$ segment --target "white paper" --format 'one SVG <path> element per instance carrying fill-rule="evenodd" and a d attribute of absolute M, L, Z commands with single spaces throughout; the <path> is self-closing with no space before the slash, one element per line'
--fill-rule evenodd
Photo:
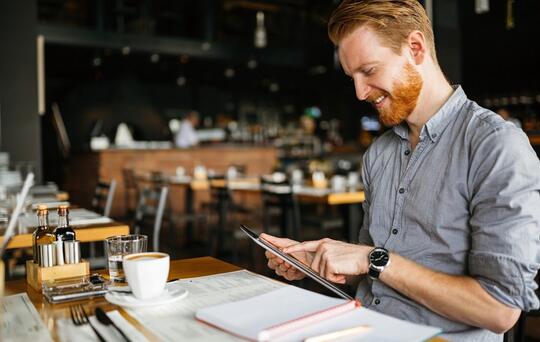
<path fill-rule="evenodd" d="M 417 342 L 426 340 L 440 333 L 442 329 L 412 323 L 395 318 L 364 308 L 358 308 L 358 309 L 348 312 L 313 326 L 285 336 L 277 341 L 282 342 L 302 341 L 307 338 L 345 329 L 368 324 L 372 328 L 366 333 L 346 338 L 339 339 L 339 342 L 351 341 L 402 342 Z"/>
<path fill-rule="evenodd" d="M 70 319 L 61 319 L 56 322 L 58 334 L 61 341 L 66 342 L 70 342 L 74 341 L 81 342 L 93 342 L 98 340 L 96 335 L 89 324 L 79 326 L 75 326 Z M 114 311 L 107 312 L 107 314 L 111 319 L 124 333 L 132 342 L 147 342 L 148 340 L 145 336 L 134 327 L 116 310 Z M 112 326 L 107 326 L 100 323 L 95 316 L 91 316 L 89 319 L 98 331 L 107 342 L 124 342 L 125 340 L 119 332 Z"/>
<path fill-rule="evenodd" d="M 74 209 L 69 209 L 69 220 L 70 226 L 81 226 L 95 224 L 104 224 L 112 222 L 113 220 L 109 218 L 89 210 L 80 208 Z M 37 215 L 34 213 L 27 213 L 19 218 L 19 225 L 28 228 L 33 227 L 37 227 L 38 223 Z M 58 225 L 58 215 L 50 213 L 49 214 L 49 225 L 54 226 Z"/>
<path fill-rule="evenodd" d="M 261 295 L 244 300 L 222 304 L 198 310 L 196 314 L 197 318 L 226 330 L 248 338 L 256 341 L 261 332 L 271 327 L 319 312 L 350 302 L 347 300 L 330 297 L 289 285 Z"/>
<path fill-rule="evenodd" d="M 185 279 L 179 281 L 189 292 L 188 297 L 176 303 L 148 308 L 132 309 L 127 310 L 130 315 L 138 320 L 145 328 L 149 330 L 163 341 L 208 341 L 238 341 L 238 338 L 196 320 L 194 315 L 198 309 L 223 303 L 231 302 L 249 298 L 277 289 L 286 285 L 276 281 L 243 270 L 209 276 Z"/>
<path fill-rule="evenodd" d="M 0 341 L 7 342 L 24 342 L 28 341 L 37 342 L 53 342 L 48 329 L 46 328 L 33 304 L 26 293 L 9 296 L 0 298 Z"/>
<path fill-rule="evenodd" d="M 287 286 L 268 293 L 245 300 L 224 304 L 202 309 L 197 311 L 197 317 L 219 327 L 245 337 L 251 340 L 260 340 L 263 336 L 261 332 L 272 326 L 282 323 L 289 322 L 294 319 L 335 307 L 341 304 L 347 303 L 347 300 L 333 298 L 292 286 Z M 332 318 L 321 320 L 316 324 L 300 328 L 281 337 L 278 341 L 302 341 L 306 338 L 362 325 L 367 325 L 371 327 L 369 331 L 360 335 L 352 336 L 347 340 L 354 341 L 396 341 L 411 342 L 422 341 L 439 333 L 439 328 L 424 326 L 404 321 L 363 308 L 357 308 L 348 312 L 342 313 Z"/>

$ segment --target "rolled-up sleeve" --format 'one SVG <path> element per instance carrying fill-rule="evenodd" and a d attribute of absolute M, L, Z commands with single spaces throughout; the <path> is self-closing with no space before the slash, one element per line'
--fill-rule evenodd
<path fill-rule="evenodd" d="M 535 293 L 537 286 L 534 280 L 540 265 L 540 162 L 531 147 L 526 136 L 521 130 L 506 125 L 502 125 L 490 132 L 477 137 L 477 143 L 472 144 L 470 169 L 468 185 L 471 196 L 470 204 L 471 248 L 468 262 L 470 275 L 479 281 L 482 287 L 496 299 L 506 305 L 528 311 L 539 307 L 539 301 Z"/>

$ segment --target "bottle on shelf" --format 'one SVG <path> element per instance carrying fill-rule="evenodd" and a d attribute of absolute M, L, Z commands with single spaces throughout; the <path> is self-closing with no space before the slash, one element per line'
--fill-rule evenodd
<path fill-rule="evenodd" d="M 39 205 L 37 211 L 38 221 L 38 225 L 37 229 L 33 232 L 33 256 L 34 262 L 39 263 L 38 245 L 52 244 L 57 240 L 52 228 L 49 226 L 48 217 L 48 210 L 47 206 L 43 205 Z"/>
<path fill-rule="evenodd" d="M 58 209 L 58 225 L 54 231 L 55 236 L 57 241 L 65 241 L 76 240 L 75 232 L 69 224 L 69 213 L 68 206 L 64 205 L 60 205 Z"/>

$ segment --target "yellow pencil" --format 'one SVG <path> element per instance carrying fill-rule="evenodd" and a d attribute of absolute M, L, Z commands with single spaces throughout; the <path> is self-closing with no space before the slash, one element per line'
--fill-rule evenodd
<path fill-rule="evenodd" d="M 306 342 L 323 342 L 332 341 L 341 338 L 349 336 L 356 335 L 368 332 L 372 327 L 368 325 L 356 326 L 358 327 L 349 328 L 329 333 L 308 338 L 303 341 Z"/>

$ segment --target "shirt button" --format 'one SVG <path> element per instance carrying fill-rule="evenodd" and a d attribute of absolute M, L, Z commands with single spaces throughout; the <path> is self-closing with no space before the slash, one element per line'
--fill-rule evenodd
<path fill-rule="evenodd" d="M 379 305 L 380 303 L 380 299 L 376 298 L 374 301 L 375 306 L 376 305 Z"/>
<path fill-rule="evenodd" d="M 435 134 L 432 135 L 433 138 L 436 138 L 437 136 L 436 132 Z"/>
<path fill-rule="evenodd" d="M 396 235 L 398 233 L 398 229 L 394 229 L 396 228 L 392 229 L 392 234 Z"/>
<path fill-rule="evenodd" d="M 400 188 L 399 191 L 400 194 L 402 194 L 406 191 L 405 190 L 404 188 Z"/>
<path fill-rule="evenodd" d="M 410 154 L 410 150 L 407 150 L 403 153 L 407 156 Z"/>

